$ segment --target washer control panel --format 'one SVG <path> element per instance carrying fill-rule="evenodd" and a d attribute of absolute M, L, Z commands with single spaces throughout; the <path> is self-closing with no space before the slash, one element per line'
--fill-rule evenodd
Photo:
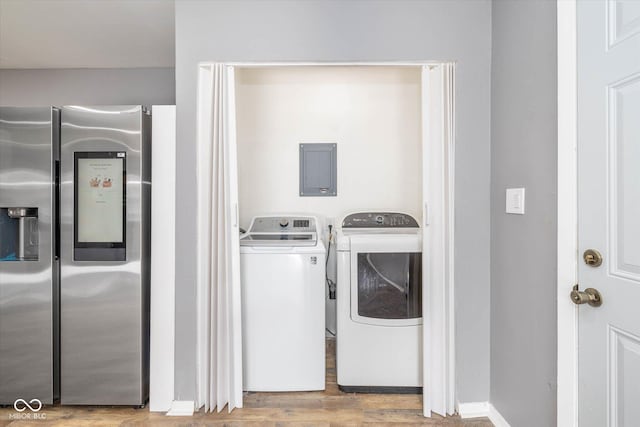
<path fill-rule="evenodd" d="M 273 217 L 255 217 L 252 223 L 249 232 L 254 233 L 295 232 L 316 232 L 315 218 L 311 217 L 288 217 L 284 216 L 280 217 L 275 216 Z"/>
<path fill-rule="evenodd" d="M 362 212 L 348 215 L 344 219 L 342 223 L 342 228 L 419 228 L 417 221 L 412 216 L 403 213 L 387 212 Z"/>

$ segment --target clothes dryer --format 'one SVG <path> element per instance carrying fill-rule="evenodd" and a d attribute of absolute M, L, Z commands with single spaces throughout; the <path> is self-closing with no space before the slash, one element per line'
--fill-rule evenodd
<path fill-rule="evenodd" d="M 422 391 L 422 243 L 421 230 L 416 220 L 408 214 L 389 212 L 363 212 L 346 215 L 337 234 L 337 382 L 341 390 L 349 392 L 384 392 L 417 393 Z"/>

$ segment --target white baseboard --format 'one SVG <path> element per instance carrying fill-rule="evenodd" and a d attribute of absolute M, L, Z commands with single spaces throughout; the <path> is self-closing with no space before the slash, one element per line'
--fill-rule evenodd
<path fill-rule="evenodd" d="M 458 403 L 457 408 L 460 417 L 464 419 L 469 418 L 489 417 L 489 402 L 469 402 L 467 403 Z"/>
<path fill-rule="evenodd" d="M 170 410 L 165 414 L 168 416 L 193 416 L 194 412 L 194 408 L 195 406 L 193 401 L 173 401 Z"/>
<path fill-rule="evenodd" d="M 489 414 L 488 416 L 490 420 L 494 425 L 496 427 L 510 427 L 509 423 L 505 420 L 505 419 L 497 410 L 492 404 L 489 404 Z"/>
<path fill-rule="evenodd" d="M 458 403 L 457 408 L 458 413 L 462 419 L 472 418 L 488 417 L 495 427 L 510 427 L 509 423 L 505 419 L 497 410 L 493 405 L 488 402 L 471 402 L 467 403 Z"/>

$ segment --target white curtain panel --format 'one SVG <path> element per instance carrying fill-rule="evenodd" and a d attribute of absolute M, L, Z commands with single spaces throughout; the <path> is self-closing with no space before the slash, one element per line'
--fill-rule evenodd
<path fill-rule="evenodd" d="M 238 207 L 236 132 L 234 87 L 234 67 L 223 64 L 206 64 L 199 67 L 197 126 L 198 157 L 197 162 L 198 204 L 197 315 L 197 408 L 204 406 L 206 411 L 222 411 L 226 405 L 229 412 L 242 406 L 242 355 Z"/>
<path fill-rule="evenodd" d="M 434 412 L 441 415 L 452 414 L 454 410 L 455 360 L 453 310 L 453 259 L 454 205 L 453 196 L 454 178 L 455 106 L 454 63 L 443 63 L 423 66 L 422 73 L 423 139 L 423 184 L 424 216 L 423 241 L 423 376 L 423 402 L 424 416 L 428 417 Z"/>

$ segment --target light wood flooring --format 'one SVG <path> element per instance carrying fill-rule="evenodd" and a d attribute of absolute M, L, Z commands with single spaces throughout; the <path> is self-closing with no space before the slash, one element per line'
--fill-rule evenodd
<path fill-rule="evenodd" d="M 211 425 L 222 426 L 355 426 L 363 425 L 396 426 L 422 425 L 439 426 L 491 427 L 492 423 L 486 418 L 461 420 L 458 416 L 423 418 L 422 413 L 422 395 L 397 395 L 344 393 L 339 390 L 336 381 L 335 354 L 335 339 L 327 339 L 327 379 L 326 390 L 321 392 L 263 393 L 244 393 L 244 408 L 234 410 L 230 415 L 225 409 L 220 413 L 197 412 L 193 417 L 168 417 L 160 413 L 151 413 L 146 409 L 137 409 L 125 407 L 84 407 L 50 406 L 43 408 L 39 414 L 46 414 L 46 420 L 12 420 L 9 415 L 17 413 L 11 408 L 0 408 L 0 427 L 35 426 L 98 426 L 163 426 L 190 427 Z"/>

